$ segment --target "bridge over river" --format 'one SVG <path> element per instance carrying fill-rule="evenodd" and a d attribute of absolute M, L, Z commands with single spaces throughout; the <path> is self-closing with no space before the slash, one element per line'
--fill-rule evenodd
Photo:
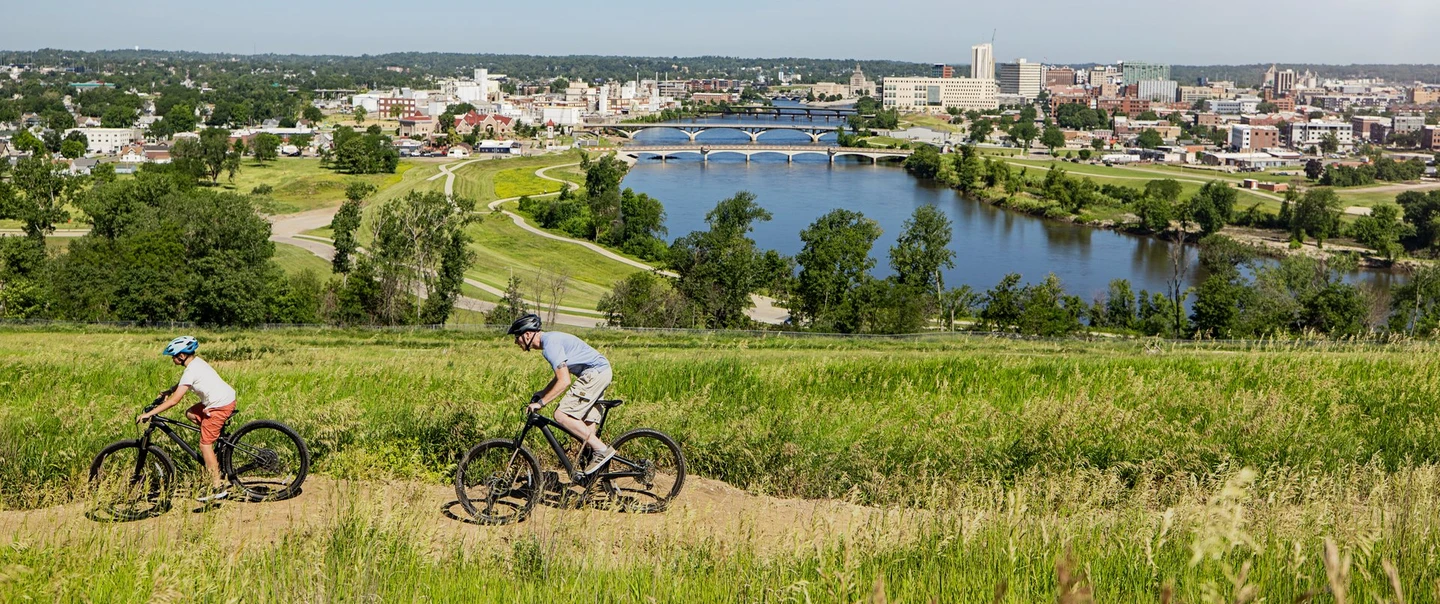
<path fill-rule="evenodd" d="M 741 123 L 656 122 L 658 123 L 586 123 L 582 125 L 583 129 L 596 132 L 612 132 L 620 134 L 629 139 L 634 139 L 639 132 L 651 129 L 672 129 L 685 133 L 691 142 L 695 142 L 698 135 L 709 130 L 729 129 L 746 133 L 752 143 L 757 143 L 760 135 L 773 131 L 788 131 L 801 132 L 810 136 L 812 142 L 819 143 L 822 136 L 839 131 L 840 126 L 824 125 L 796 125 Z"/>
<path fill-rule="evenodd" d="M 882 159 L 905 159 L 913 152 L 906 149 L 887 149 L 808 145 L 773 145 L 753 144 L 749 145 L 701 144 L 688 145 L 648 145 L 626 146 L 617 149 L 616 154 L 622 158 L 633 162 L 644 157 L 658 157 L 663 161 L 670 157 L 688 154 L 698 154 L 703 161 L 707 161 L 711 155 L 731 153 L 743 155 L 748 163 L 754 155 L 767 154 L 778 154 L 786 156 L 789 162 L 799 155 L 815 154 L 828 156 L 829 162 L 834 163 L 837 157 L 853 156 L 870 158 L 875 163 Z"/>

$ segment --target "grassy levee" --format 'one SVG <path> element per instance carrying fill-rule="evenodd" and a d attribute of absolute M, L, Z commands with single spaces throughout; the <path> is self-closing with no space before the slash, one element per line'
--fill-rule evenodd
<path fill-rule="evenodd" d="M 758 495 L 831 499 L 908 511 L 826 539 L 766 540 L 761 516 L 747 529 L 705 533 L 707 516 L 689 509 L 661 534 L 629 535 L 631 515 L 614 515 L 612 532 L 538 527 L 425 529 L 444 501 L 421 497 L 396 506 L 360 494 L 287 534 L 236 542 L 221 521 L 189 520 L 181 542 L 126 548 L 157 537 L 150 529 L 106 530 L 61 545 L 35 541 L 0 549 L 0 601 L 37 593 L 44 599 L 145 600 L 173 592 L 208 601 L 489 600 L 520 601 L 863 601 L 879 586 L 891 601 L 989 601 L 1003 581 L 1005 603 L 1055 600 L 1057 560 L 1068 550 L 1100 602 L 1155 602 L 1168 584 L 1183 603 L 1237 590 L 1229 578 L 1245 564 L 1265 601 L 1286 602 L 1327 585 L 1321 540 L 1332 538 L 1351 559 L 1350 601 L 1374 601 L 1390 592 L 1381 562 L 1393 562 L 1410 602 L 1433 601 L 1440 572 L 1440 405 L 1440 357 L 1434 344 L 1149 345 L 1137 342 L 1033 342 L 978 338 L 884 340 L 590 332 L 584 335 L 617 366 L 614 396 L 626 399 L 606 433 L 649 425 L 677 437 L 696 476 L 723 480 Z M 521 401 L 547 376 L 542 363 L 488 332 L 295 331 L 200 331 L 203 355 L 239 390 L 243 420 L 274 417 L 297 428 L 310 443 L 317 480 L 407 481 L 444 491 L 458 452 L 487 437 L 514 435 Z M 27 510 L 79 498 L 88 461 L 106 442 L 132 437 L 134 413 L 177 374 L 157 354 L 170 332 L 0 328 L 0 507 Z"/>

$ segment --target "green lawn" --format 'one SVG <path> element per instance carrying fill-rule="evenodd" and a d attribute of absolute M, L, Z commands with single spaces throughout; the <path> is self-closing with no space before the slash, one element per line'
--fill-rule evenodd
<path fill-rule="evenodd" d="M 503 290 L 512 274 L 528 281 L 538 270 L 568 274 L 571 278 L 567 291 L 562 298 L 562 305 L 580 308 L 596 308 L 599 300 L 620 279 L 640 270 L 603 256 L 579 245 L 539 237 L 516 226 L 509 217 L 502 214 L 487 214 L 483 222 L 470 227 L 469 232 L 473 240 L 471 248 L 478 256 L 466 276 Z M 527 290 L 524 297 L 534 298 Z"/>
<path fill-rule="evenodd" d="M 292 245 L 276 242 L 274 259 L 287 274 L 297 274 L 308 269 L 314 271 L 322 280 L 327 279 L 331 276 L 331 263 L 302 248 Z"/>
<path fill-rule="evenodd" d="M 1401 191 L 1375 192 L 1362 189 L 1337 190 L 1338 195 L 1345 206 L 1356 206 L 1371 207 L 1383 203 L 1393 203 Z"/>
<path fill-rule="evenodd" d="M 454 190 L 454 195 L 468 197 L 484 203 L 497 199 L 525 195 L 536 195 L 560 190 L 558 184 L 534 176 L 533 172 L 540 168 L 580 161 L 578 155 L 566 154 L 482 160 L 474 162 L 453 170 L 457 175 Z M 443 179 L 435 181 L 443 186 Z"/>
<path fill-rule="evenodd" d="M 368 182 L 380 189 L 387 189 L 403 181 L 405 174 L 417 165 L 407 160 L 400 163 L 395 174 L 349 175 L 321 167 L 319 159 L 303 158 L 282 158 L 276 161 L 262 164 L 247 160 L 237 174 L 233 183 L 222 181 L 221 188 L 246 195 L 259 185 L 268 185 L 273 188 L 266 211 L 276 214 L 289 214 L 337 204 L 344 200 L 344 191 L 349 182 L 358 181 Z"/>

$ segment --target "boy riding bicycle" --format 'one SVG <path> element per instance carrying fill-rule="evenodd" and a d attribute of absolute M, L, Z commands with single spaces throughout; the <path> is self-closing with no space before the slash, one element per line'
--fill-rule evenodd
<path fill-rule="evenodd" d="M 177 405 L 186 393 L 193 390 L 201 400 L 186 411 L 186 416 L 200 427 L 199 447 L 205 466 L 211 477 L 212 487 L 210 492 L 196 497 L 199 502 L 209 502 L 228 498 L 228 491 L 222 477 L 214 446 L 225 423 L 236 410 L 236 391 L 220 377 L 210 365 L 196 355 L 199 343 L 193 336 L 181 336 L 171 341 L 161 353 L 171 357 L 174 364 L 186 367 L 177 386 L 160 393 L 167 399 L 152 410 L 137 416 L 136 423 L 143 423 Z"/>
<path fill-rule="evenodd" d="M 526 352 L 538 349 L 554 371 L 554 376 L 547 386 L 533 395 L 527 409 L 534 413 L 560 396 L 560 401 L 554 416 L 556 422 L 591 448 L 594 453 L 591 463 L 583 470 L 586 475 L 597 473 L 615 454 L 615 450 L 596 437 L 596 424 L 601 418 L 601 410 L 595 404 L 610 385 L 613 377 L 610 365 L 606 358 L 576 336 L 567 333 L 541 331 L 541 318 L 534 314 L 527 314 L 514 321 L 507 333 L 515 337 L 514 343 Z"/>

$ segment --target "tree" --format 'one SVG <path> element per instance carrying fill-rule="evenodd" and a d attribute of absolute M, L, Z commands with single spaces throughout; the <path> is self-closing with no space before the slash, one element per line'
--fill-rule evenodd
<path fill-rule="evenodd" d="M 357 124 L 363 124 L 367 115 L 367 110 L 362 106 L 354 106 L 352 113 L 352 117 Z"/>
<path fill-rule="evenodd" d="M 136 119 L 136 113 L 133 108 L 117 105 L 112 105 L 101 115 L 101 126 L 107 128 L 128 128 L 134 126 Z"/>
<path fill-rule="evenodd" d="M 473 253 L 468 250 L 465 227 L 475 220 L 473 201 L 465 198 L 448 197 L 439 191 L 413 192 L 381 205 L 372 226 L 371 252 L 360 264 L 372 264 L 380 289 L 379 321 L 386 324 L 404 324 L 416 319 L 426 324 L 444 324 L 463 285 L 463 272 L 473 260 Z M 426 302 L 417 308 L 414 295 L 424 292 Z"/>
<path fill-rule="evenodd" d="M 607 155 L 596 161 L 589 161 L 587 157 L 582 163 L 586 173 L 585 187 L 587 192 L 586 200 L 591 210 L 593 232 L 592 239 L 598 241 L 603 231 L 620 228 L 624 219 L 620 184 L 629 167 L 613 155 Z"/>
<path fill-rule="evenodd" d="M 979 159 L 979 154 L 975 146 L 967 145 L 959 149 L 958 157 L 954 159 L 956 187 L 962 194 L 971 195 L 976 192 L 978 182 L 983 176 L 983 165 Z"/>
<path fill-rule="evenodd" d="M 1404 210 L 1404 220 L 1412 229 L 1413 235 L 1407 238 L 1406 245 L 1408 249 L 1440 249 L 1440 192 L 1406 191 L 1397 196 L 1396 201 Z"/>
<path fill-rule="evenodd" d="M 350 274 L 352 267 L 352 257 L 358 246 L 354 233 L 361 224 L 361 205 L 364 199 L 375 191 L 374 185 L 360 181 L 352 181 L 346 186 L 346 200 L 332 219 L 331 225 L 335 252 L 332 258 L 332 272 L 344 276 Z"/>
<path fill-rule="evenodd" d="M 1279 109 L 1276 103 L 1269 101 L 1263 101 L 1258 103 L 1256 109 L 1257 113 L 1266 114 L 1277 113 Z"/>
<path fill-rule="evenodd" d="M 1218 231 L 1234 219 L 1234 206 L 1239 195 L 1235 189 L 1220 181 L 1212 181 L 1202 186 L 1190 200 L 1188 211 L 1190 217 L 1201 227 L 1203 235 L 1210 235 Z"/>
<path fill-rule="evenodd" d="M 1147 127 L 1137 138 L 1136 143 L 1139 147 L 1147 149 L 1153 149 L 1158 147 L 1163 144 L 1163 139 L 1159 133 L 1153 129 Z"/>
<path fill-rule="evenodd" d="M 675 286 L 695 308 L 707 328 L 734 328 L 749 324 L 745 313 L 752 305 L 750 294 L 762 283 L 761 257 L 749 235 L 755 221 L 770 220 L 771 213 L 757 205 L 753 193 L 742 191 L 732 197 L 721 201 L 706 216 L 707 230 L 693 232 L 675 241 L 670 248 L 669 265 L 678 275 Z"/>
<path fill-rule="evenodd" d="M 218 182 L 218 177 L 222 172 L 230 171 L 232 176 L 238 169 L 240 155 L 229 142 L 229 131 L 221 128 L 208 128 L 202 132 L 198 141 L 180 141 L 172 149 L 172 157 L 188 172 L 198 170 L 198 175 L 209 178 L 213 184 Z"/>
<path fill-rule="evenodd" d="M 1418 335 L 1433 336 L 1440 332 L 1440 266 L 1430 265 L 1419 269 L 1412 276 L 1410 280 L 1394 288 L 1390 304 L 1391 312 L 1388 323 L 1392 331 Z"/>
<path fill-rule="evenodd" d="M 20 130 L 12 139 L 11 143 L 14 148 L 22 152 L 26 152 L 34 154 L 46 152 L 44 143 L 32 133 L 27 130 Z"/>
<path fill-rule="evenodd" d="M 1041 137 L 1041 142 L 1049 151 L 1051 155 L 1054 155 L 1056 149 L 1065 146 L 1065 137 L 1063 132 L 1057 127 L 1053 125 L 1049 125 L 1045 129 Z"/>
<path fill-rule="evenodd" d="M 948 247 L 952 236 L 952 226 L 950 221 L 935 205 L 920 205 L 904 224 L 895 245 L 889 251 L 890 264 L 898 283 L 920 290 L 938 298 L 945 289 L 942 269 L 954 268 L 955 252 Z"/>
<path fill-rule="evenodd" d="M 1306 177 L 1311 180 L 1319 180 L 1325 172 L 1324 164 L 1318 159 L 1313 158 L 1306 161 L 1304 168 Z"/>
<path fill-rule="evenodd" d="M 1317 246 L 1322 247 L 1324 240 L 1338 231 L 1340 216 L 1340 199 L 1333 189 L 1326 187 L 1308 189 L 1296 204 L 1292 211 L 1291 229 L 1294 236 L 1301 241 L 1308 235 L 1316 240 Z"/>
<path fill-rule="evenodd" d="M 607 232 L 603 243 L 617 247 L 626 253 L 648 260 L 657 261 L 663 260 L 668 251 L 668 246 L 661 238 L 668 230 L 664 227 L 665 213 L 663 205 L 659 200 L 642 193 L 636 193 L 627 187 L 621 192 L 620 209 L 624 219 L 618 228 L 614 228 Z"/>
<path fill-rule="evenodd" d="M 906 158 L 903 165 L 906 171 L 919 178 L 930 180 L 935 179 L 942 166 L 942 158 L 937 148 L 927 144 L 921 144 L 916 147 L 911 155 Z"/>
<path fill-rule="evenodd" d="M 1370 215 L 1358 218 L 1351 228 L 1354 238 L 1362 244 L 1374 250 L 1379 254 L 1391 260 L 1395 259 L 1402 248 L 1399 243 L 1405 225 L 1400 220 L 1400 207 L 1394 204 L 1384 203 L 1372 207 Z"/>
<path fill-rule="evenodd" d="M 268 161 L 272 161 L 278 158 L 278 149 L 282 141 L 280 137 L 274 134 L 267 132 L 263 132 L 254 136 L 250 145 L 251 151 L 256 161 L 262 163 Z"/>
<path fill-rule="evenodd" d="M 1026 121 L 1022 120 L 1012 125 L 1009 130 L 1011 138 L 1021 143 L 1024 150 L 1028 153 L 1031 143 L 1039 134 L 1038 130 L 1032 121 Z"/>
<path fill-rule="evenodd" d="M 71 159 L 75 159 L 83 156 L 86 151 L 86 147 L 85 143 L 77 140 L 66 140 L 62 142 L 60 152 L 62 156 Z"/>
<path fill-rule="evenodd" d="M 987 119 L 977 119 L 970 122 L 968 133 L 968 139 L 972 142 L 978 143 L 986 141 L 994 130 L 994 123 Z"/>
<path fill-rule="evenodd" d="M 876 264 L 869 251 L 882 232 L 877 223 L 858 212 L 837 208 L 820 217 L 800 234 L 804 249 L 795 257 L 800 269 L 797 291 L 799 306 L 795 311 L 812 325 L 829 327 L 845 332 L 857 331 L 859 327 L 852 302 L 852 293 L 869 279 L 869 270 Z"/>
<path fill-rule="evenodd" d="M 171 107 L 169 111 L 164 114 L 163 122 L 165 135 L 190 132 L 194 131 L 198 123 L 193 107 L 185 103 L 179 103 Z"/>
<path fill-rule="evenodd" d="M 34 155 L 18 160 L 8 186 L 0 182 L 0 218 L 20 221 L 26 237 L 36 244 L 43 245 L 44 237 L 54 232 L 56 224 L 69 220 L 70 215 L 64 206 L 77 191 L 80 181 L 70 177 L 64 169 L 49 158 L 41 155 Z"/>
<path fill-rule="evenodd" d="M 675 288 L 667 278 L 651 272 L 636 272 L 616 283 L 611 292 L 602 297 L 597 306 L 598 310 L 606 315 L 606 325 L 613 327 L 641 327 L 664 328 L 695 327 L 694 313 L 689 303 Z"/>
<path fill-rule="evenodd" d="M 1091 146 L 1096 152 L 1101 151 L 1105 149 L 1107 145 L 1105 140 L 1102 138 L 1092 138 L 1091 142 Z"/>
<path fill-rule="evenodd" d="M 323 121 L 324 116 L 322 111 L 318 107 L 311 105 L 307 105 L 302 111 L 302 118 L 313 124 L 317 124 Z"/>
<path fill-rule="evenodd" d="M 1319 147 L 1322 152 L 1328 154 L 1336 153 L 1339 149 L 1339 141 L 1337 136 L 1332 132 L 1327 132 L 1322 138 Z"/>

